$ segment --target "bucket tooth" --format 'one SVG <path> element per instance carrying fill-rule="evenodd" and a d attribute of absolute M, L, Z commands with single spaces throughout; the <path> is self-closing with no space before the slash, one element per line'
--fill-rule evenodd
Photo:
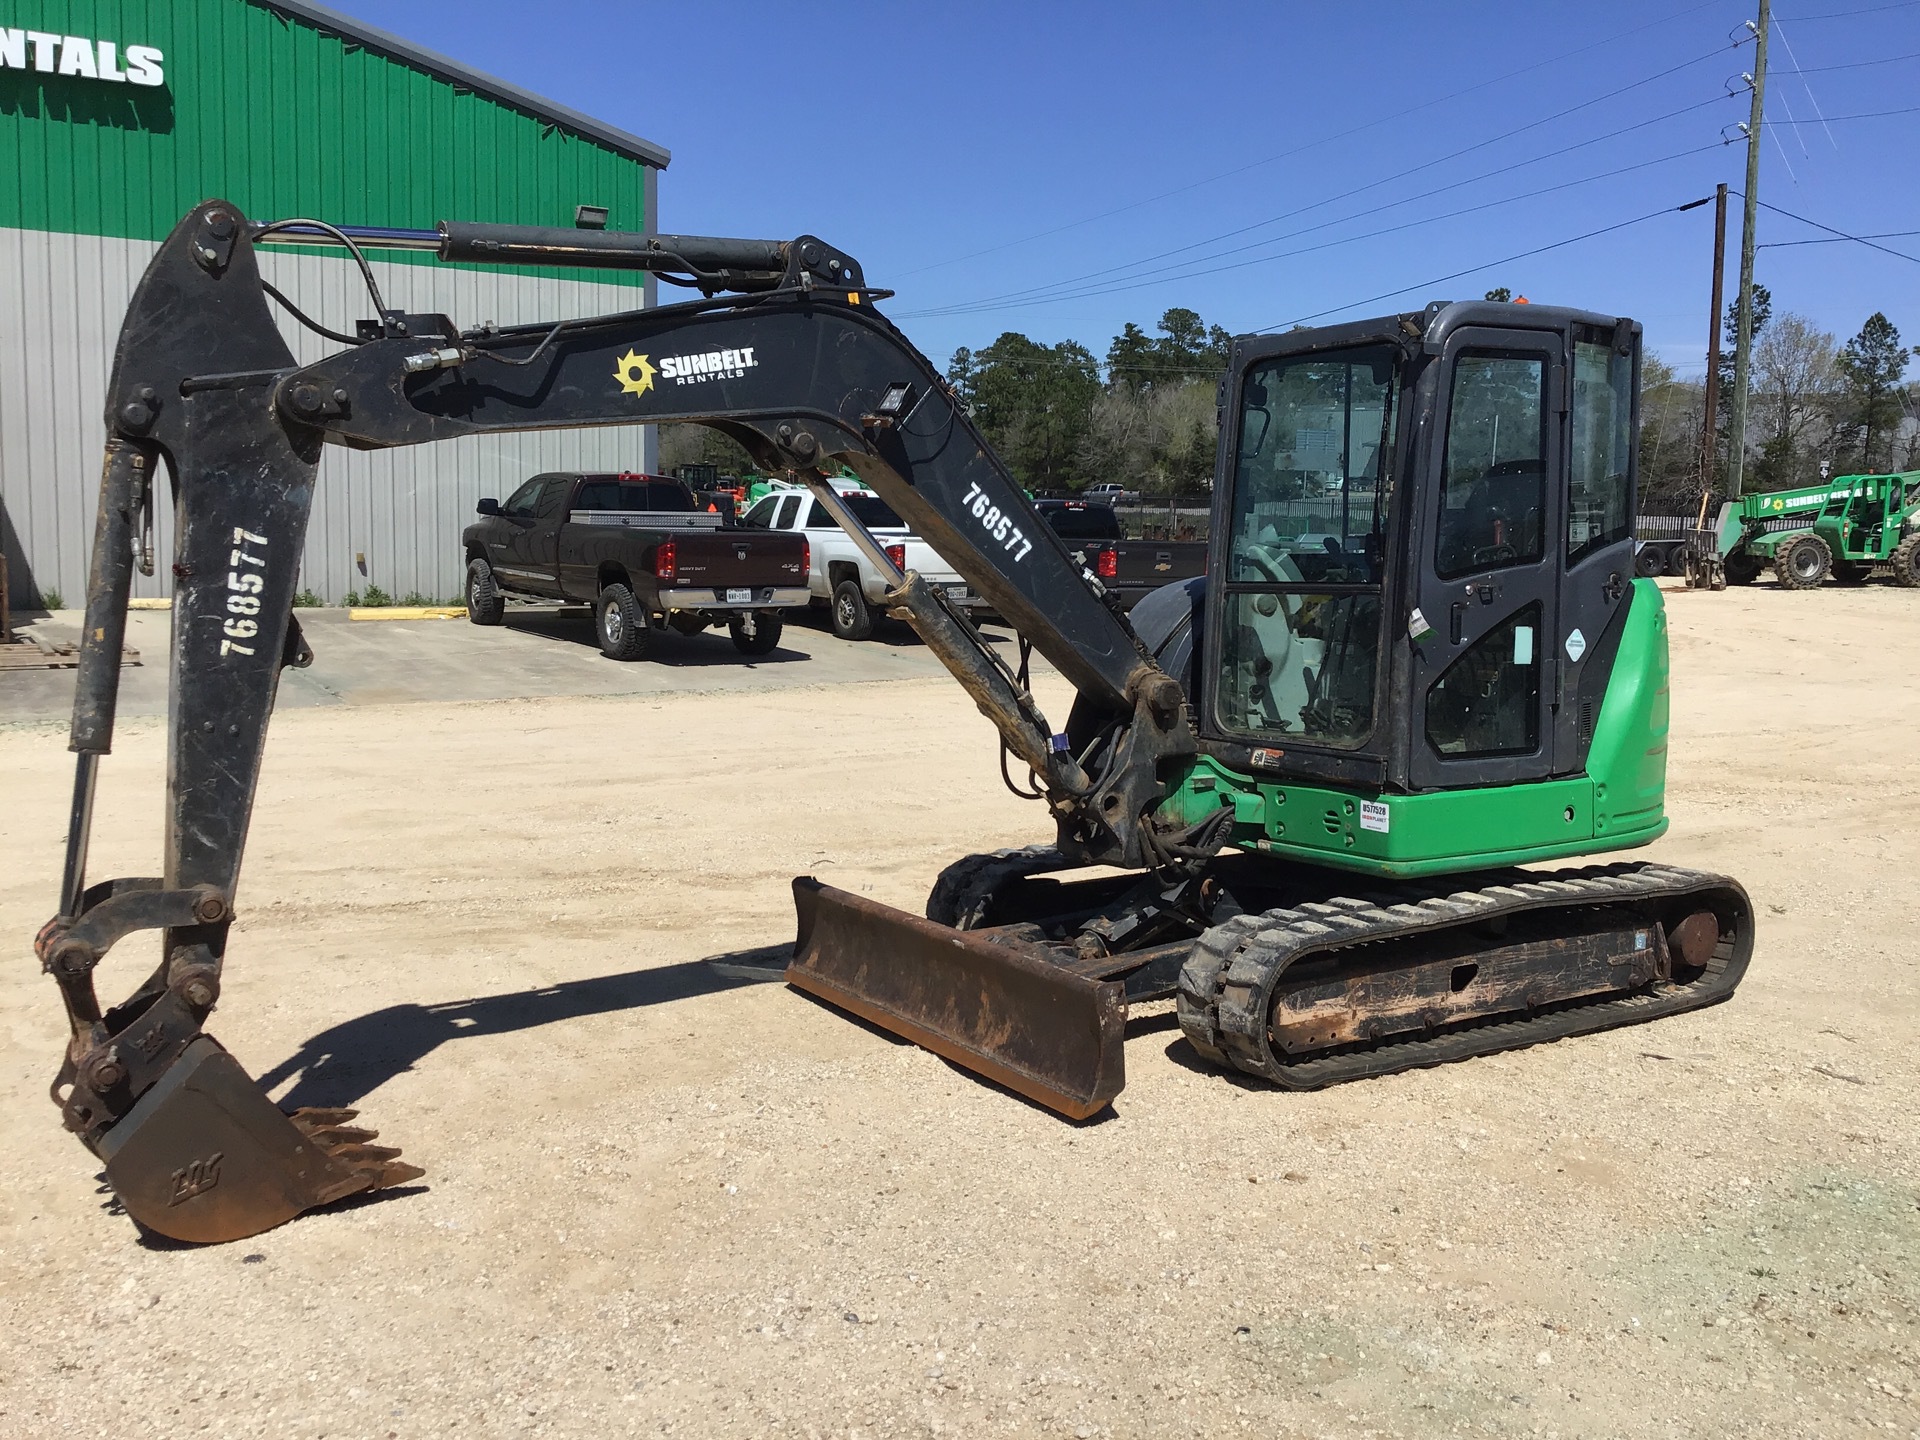
<path fill-rule="evenodd" d="M 1119 982 L 1090 979 L 1059 966 L 1043 947 L 953 929 L 802 877 L 793 881 L 799 932 L 787 977 L 789 983 L 1073 1119 L 1085 1119 L 1103 1109 L 1124 1086 L 1125 989 Z"/>
<path fill-rule="evenodd" d="M 364 1143 L 374 1132 L 342 1128 L 357 1112 L 340 1108 L 308 1109 L 289 1116 L 276 1107 L 249 1075 L 215 1040 L 203 1034 L 194 1039 L 160 1078 L 97 1143 L 110 1184 L 131 1217 L 148 1230 L 189 1243 L 217 1243 L 250 1237 L 308 1210 L 353 1194 L 417 1179 L 425 1172 L 398 1160 L 398 1150 Z"/>
<path fill-rule="evenodd" d="M 311 1130 L 315 1128 L 342 1125 L 355 1119 L 359 1113 L 355 1108 L 302 1107 L 289 1113 L 288 1118 L 304 1129 Z"/>
<path fill-rule="evenodd" d="M 301 1129 L 317 1143 L 330 1148 L 348 1144 L 363 1144 L 377 1138 L 379 1132 L 355 1126 L 327 1126 L 323 1127 L 300 1125 Z"/>

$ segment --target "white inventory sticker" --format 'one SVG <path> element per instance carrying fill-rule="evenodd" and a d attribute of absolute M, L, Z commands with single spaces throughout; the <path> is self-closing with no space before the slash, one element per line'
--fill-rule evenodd
<path fill-rule="evenodd" d="M 1577 663 L 1585 652 L 1587 647 L 1587 641 L 1580 629 L 1576 628 L 1568 636 L 1565 642 L 1565 650 L 1570 660 Z"/>
<path fill-rule="evenodd" d="M 1360 825 L 1363 830 L 1381 833 L 1388 833 L 1390 829 L 1390 815 L 1388 805 L 1383 802 L 1361 800 L 1360 805 Z"/>

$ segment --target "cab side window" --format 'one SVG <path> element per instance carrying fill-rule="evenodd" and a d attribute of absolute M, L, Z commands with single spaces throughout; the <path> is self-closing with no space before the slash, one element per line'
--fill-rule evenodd
<path fill-rule="evenodd" d="M 765 497 L 753 505 L 741 518 L 739 523 L 743 528 L 769 529 L 777 506 L 777 500 L 773 497 Z"/>
<path fill-rule="evenodd" d="M 1600 548 L 1624 540 L 1631 534 L 1633 357 L 1617 353 L 1611 344 L 1575 340 L 1573 374 L 1571 467 L 1566 544 L 1569 565 Z"/>
<path fill-rule="evenodd" d="M 542 519 L 556 518 L 564 504 L 571 482 L 565 477 L 552 477 L 547 480 L 535 506 L 535 517 Z"/>
<path fill-rule="evenodd" d="M 535 477 L 518 488 L 500 508 L 503 515 L 516 518 L 533 518 L 536 502 L 546 482 L 546 477 Z"/>
<path fill-rule="evenodd" d="M 792 528 L 802 497 L 795 495 L 791 495 L 784 498 L 781 502 L 781 508 L 776 528 L 787 529 Z"/>
<path fill-rule="evenodd" d="M 1444 579 L 1540 560 L 1546 495 L 1546 366 L 1539 356 L 1465 353 L 1456 362 L 1447 432 L 1437 550 L 1437 573 Z"/>

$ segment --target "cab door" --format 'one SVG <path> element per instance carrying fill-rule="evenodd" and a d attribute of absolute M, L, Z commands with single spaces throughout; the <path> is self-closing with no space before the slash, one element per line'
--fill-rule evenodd
<path fill-rule="evenodd" d="M 1431 437 L 1424 460 L 1408 637 L 1412 648 L 1408 778 L 1415 789 L 1468 788 L 1546 778 L 1554 769 L 1554 657 L 1550 637 L 1557 633 L 1566 483 L 1564 424 L 1566 381 L 1563 337 L 1557 332 L 1464 328 L 1450 334 L 1438 365 Z"/>

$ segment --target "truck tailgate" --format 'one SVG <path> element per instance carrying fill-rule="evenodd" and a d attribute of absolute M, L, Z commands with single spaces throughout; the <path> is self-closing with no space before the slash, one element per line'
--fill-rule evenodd
<path fill-rule="evenodd" d="M 796 535 L 757 529 L 730 528 L 715 530 L 688 530 L 673 535 L 678 587 L 730 587 L 805 586 L 807 577 L 803 558 L 805 539 Z"/>
<path fill-rule="evenodd" d="M 1204 574 L 1206 570 L 1208 544 L 1204 541 L 1165 541 L 1131 540 L 1116 542 L 1118 581 L 1121 585 L 1154 587 Z"/>

